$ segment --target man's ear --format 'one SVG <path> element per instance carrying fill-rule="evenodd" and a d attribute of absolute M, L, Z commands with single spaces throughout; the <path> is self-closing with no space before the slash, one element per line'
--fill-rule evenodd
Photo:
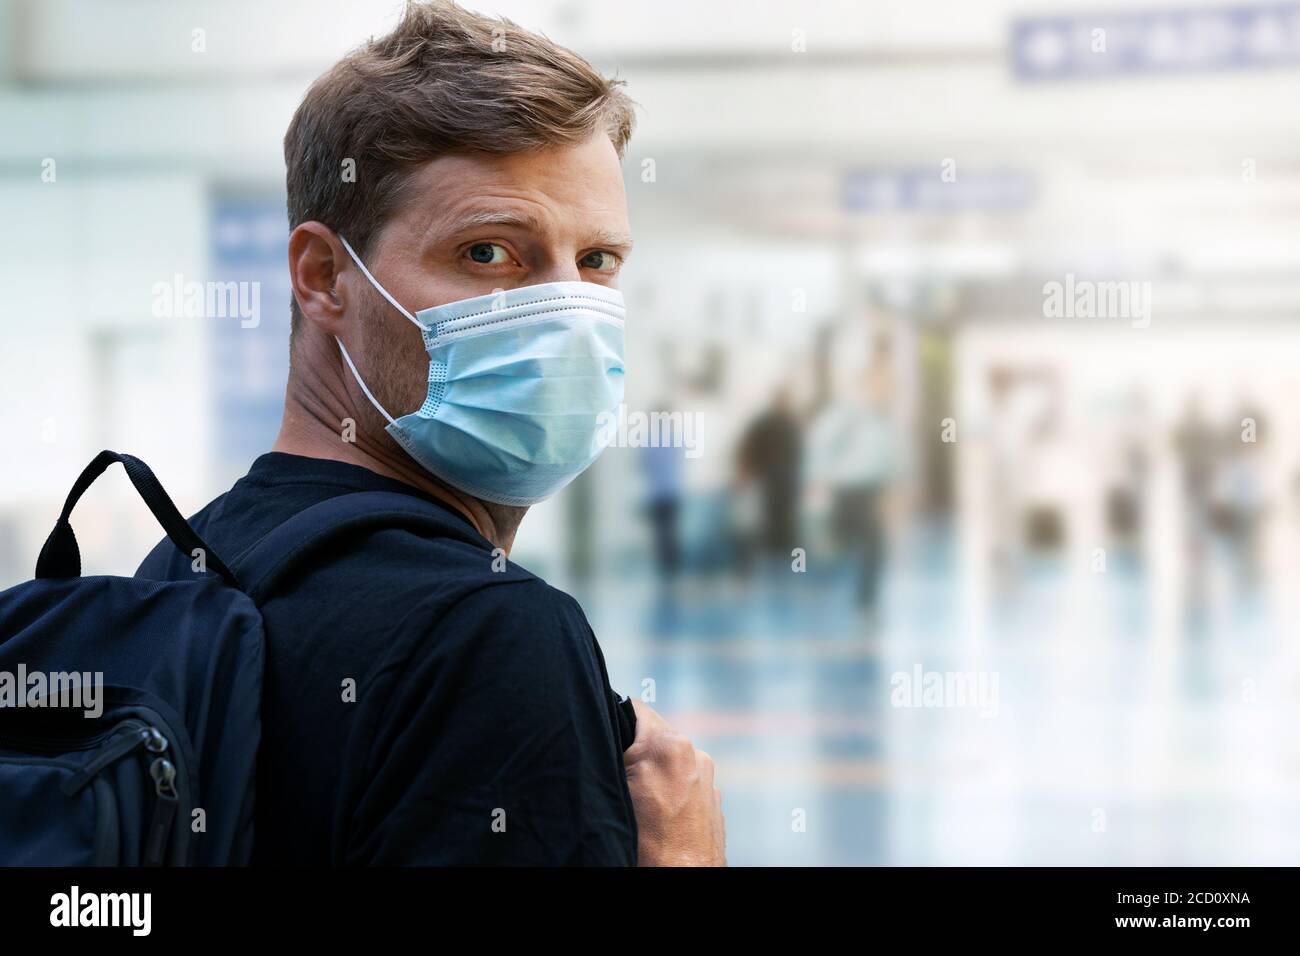
<path fill-rule="evenodd" d="M 342 334 L 346 307 L 344 288 L 338 280 L 348 261 L 347 254 L 333 231 L 321 223 L 310 220 L 297 226 L 289 236 L 288 253 L 289 274 L 296 302 L 306 320 L 331 336 Z"/>

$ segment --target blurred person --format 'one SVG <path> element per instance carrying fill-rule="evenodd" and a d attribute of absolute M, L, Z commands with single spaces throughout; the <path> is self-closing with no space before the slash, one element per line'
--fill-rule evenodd
<path fill-rule="evenodd" d="M 1148 436 L 1151 432 L 1149 405 L 1145 391 L 1135 387 L 1124 396 L 1122 410 L 1116 421 L 1116 469 L 1106 499 L 1107 529 L 1121 545 L 1130 550 L 1134 549 L 1145 520 L 1144 493 L 1150 473 Z"/>
<path fill-rule="evenodd" d="M 700 370 L 683 375 L 682 386 L 683 413 L 695 417 L 697 455 L 683 474 L 683 493 L 680 525 L 684 559 L 695 573 L 691 578 L 728 573 L 735 567 L 733 457 L 724 450 L 735 448 L 737 440 L 737 419 L 725 396 L 724 385 L 727 373 L 726 353 L 709 345 L 704 350 Z"/>
<path fill-rule="evenodd" d="M 723 818 L 711 760 L 638 701 L 635 739 L 623 752 L 617 711 L 599 646 L 577 602 L 516 565 L 504 562 L 529 505 L 549 497 L 584 470 L 599 452 L 598 419 L 622 401 L 622 299 L 615 281 L 631 246 L 620 160 L 635 119 L 627 95 L 575 54 L 510 23 L 437 2 L 409 4 L 395 30 L 356 49 L 316 81 L 298 107 L 285 137 L 292 306 L 291 362 L 280 436 L 244 477 L 191 520 L 218 553 L 241 555 L 279 525 L 322 502 L 363 490 L 393 493 L 442 530 L 387 527 L 355 535 L 347 549 L 318 557 L 264 603 L 267 649 L 255 816 L 255 862 L 276 864 L 724 864 Z M 140 578 L 180 579 L 193 572 L 166 540 L 140 566 Z M 355 679 L 356 700 L 340 702 L 339 686 Z M 349 157 L 357 163 L 355 182 L 339 175 Z"/>
<path fill-rule="evenodd" d="M 1264 452 L 1262 445 L 1266 431 L 1265 414 L 1251 402 L 1239 401 L 1236 411 L 1225 430 L 1223 438 L 1223 461 L 1217 477 L 1215 492 L 1216 524 L 1232 544 L 1235 583 L 1243 593 L 1251 591 L 1260 580 L 1261 527 L 1267 504 L 1262 463 Z"/>
<path fill-rule="evenodd" d="M 758 617 L 750 626 L 780 634 L 790 633 L 797 579 L 792 570 L 793 551 L 798 542 L 798 506 L 803 437 L 788 388 L 778 387 L 769 406 L 745 427 L 735 453 L 736 477 L 733 512 L 742 550 L 742 566 L 751 587 L 757 585 L 759 592 L 745 598 L 745 606 Z"/>
<path fill-rule="evenodd" d="M 1060 536 L 1058 522 L 1050 507 L 1034 507 L 1035 483 L 1032 479 L 1033 468 L 1051 455 L 1050 446 L 1060 436 L 1062 401 L 1060 375 L 1052 369 L 996 367 L 990 373 L 988 382 L 990 399 L 988 436 L 989 462 L 989 523 L 993 537 L 992 558 L 995 585 L 1005 598 L 1014 594 L 1021 582 L 1028 543 L 1051 543 Z"/>
<path fill-rule="evenodd" d="M 672 444 L 658 444 L 644 448 L 642 459 L 648 485 L 647 494 L 647 510 L 653 533 L 655 568 L 658 577 L 663 584 L 671 583 L 678 573 L 680 562 L 680 547 L 678 527 L 683 485 L 682 472 L 685 457 L 683 448 Z"/>
<path fill-rule="evenodd" d="M 749 424 L 743 435 L 737 454 L 739 479 L 742 485 L 752 481 L 757 487 L 760 499 L 761 515 L 757 546 L 762 557 L 788 558 L 798 539 L 798 499 L 803 450 L 803 438 L 799 421 L 795 414 L 789 388 L 781 387 L 775 392 L 771 405 Z"/>
<path fill-rule="evenodd" d="M 1193 393 L 1186 400 L 1181 419 L 1175 427 L 1173 439 L 1181 475 L 1188 568 L 1186 590 L 1188 608 L 1192 615 L 1192 623 L 1201 623 L 1200 614 L 1204 611 L 1208 594 L 1208 564 L 1213 515 L 1213 491 L 1222 454 L 1221 437 L 1207 417 L 1199 394 Z"/>
<path fill-rule="evenodd" d="M 872 356 L 847 395 L 833 398 L 813 420 L 809 440 L 809 472 L 815 488 L 829 492 L 832 530 L 838 552 L 851 558 L 854 565 L 856 604 L 866 612 L 878 611 L 879 587 L 886 555 L 886 495 L 900 465 L 898 441 L 889 412 L 892 384 L 888 339 L 882 336 L 877 338 Z"/>
<path fill-rule="evenodd" d="M 642 462 L 647 481 L 646 514 L 651 525 L 657 592 L 654 599 L 651 627 L 658 633 L 669 633 L 675 628 L 677 617 L 677 579 L 681 561 L 679 526 L 683 489 L 683 470 L 685 455 L 682 436 L 678 435 L 671 440 L 652 443 L 642 451 Z M 671 402 L 661 401 L 656 406 L 667 411 L 672 407 Z"/>

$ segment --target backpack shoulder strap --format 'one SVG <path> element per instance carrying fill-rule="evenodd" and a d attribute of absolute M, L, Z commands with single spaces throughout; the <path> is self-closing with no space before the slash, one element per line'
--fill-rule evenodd
<path fill-rule="evenodd" d="M 302 565 L 306 559 L 323 548 L 357 534 L 388 528 L 403 528 L 447 535 L 455 519 L 442 507 L 412 495 L 381 492 L 354 492 L 336 496 L 307 508 L 276 527 L 248 549 L 234 562 L 235 572 L 249 596 L 259 606 L 269 597 L 278 583 Z"/>

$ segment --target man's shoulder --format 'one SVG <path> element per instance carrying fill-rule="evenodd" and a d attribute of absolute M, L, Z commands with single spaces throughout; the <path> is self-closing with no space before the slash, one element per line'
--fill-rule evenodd
<path fill-rule="evenodd" d="M 524 580 L 534 576 L 506 560 L 504 551 L 495 549 L 462 519 L 440 506 L 411 495 L 403 503 L 412 516 L 392 518 L 325 541 L 311 550 L 304 565 L 315 572 L 342 567 L 360 580 L 386 575 L 393 581 L 421 578 L 432 568 L 443 577 L 463 578 L 468 589 L 495 580 Z M 217 555 L 238 572 L 240 564 L 267 563 L 265 548 L 273 551 L 287 543 L 277 533 L 284 525 L 294 529 L 292 544 L 301 548 L 302 536 L 315 533 L 314 521 L 324 526 L 358 517 L 346 505 L 347 493 L 325 494 L 306 499 L 270 500 L 274 496 L 238 486 L 218 496 L 189 518 L 189 523 Z M 192 576 L 189 556 L 180 554 L 168 538 L 163 538 L 139 566 L 136 577 L 170 580 Z M 249 562 L 260 551 L 264 560 Z"/>
<path fill-rule="evenodd" d="M 466 590 L 451 610 L 459 614 L 489 615 L 498 622 L 527 627 L 536 632 L 552 630 L 577 631 L 585 635 L 588 627 L 585 615 L 576 599 L 520 566 L 511 564 L 507 569 L 493 573 L 490 579 L 476 581 L 479 586 Z"/>
<path fill-rule="evenodd" d="M 389 594 L 396 610 L 401 604 L 429 606 L 430 598 L 449 610 L 464 603 L 481 609 L 495 607 L 501 615 L 581 613 L 574 598 L 553 587 L 526 568 L 510 560 L 504 550 L 448 527 L 444 533 L 435 528 L 410 526 L 395 522 L 349 540 L 346 547 L 325 548 L 312 563 L 324 582 L 367 581 L 375 591 Z"/>
<path fill-rule="evenodd" d="M 294 642 L 310 631 L 319 642 L 385 646 L 385 659 L 506 652 L 524 656 L 537 665 L 560 658 L 587 657 L 593 635 L 577 601 L 512 560 L 450 513 L 440 522 L 437 507 L 425 507 L 433 521 L 407 522 L 397 519 L 310 551 L 289 580 L 278 586 L 261 607 L 276 635 Z M 265 544 L 277 527 L 301 512 L 256 514 L 256 498 L 227 491 L 191 517 L 191 523 L 213 550 L 239 574 L 246 555 Z M 165 580 L 192 579 L 191 560 L 164 537 L 140 566 L 137 577 Z"/>
<path fill-rule="evenodd" d="M 598 643 L 582 609 L 574 598 L 525 570 L 519 569 L 464 593 L 438 613 L 428 615 L 414 633 L 403 634 L 395 643 L 404 646 L 402 672 L 419 686 L 433 686 L 437 674 L 458 674 L 457 680 L 472 685 L 492 684 L 500 694 L 512 699 L 522 687 L 542 685 L 568 693 L 593 692 L 599 698 L 605 679 Z M 510 706 L 546 710 L 540 701 L 528 701 Z"/>

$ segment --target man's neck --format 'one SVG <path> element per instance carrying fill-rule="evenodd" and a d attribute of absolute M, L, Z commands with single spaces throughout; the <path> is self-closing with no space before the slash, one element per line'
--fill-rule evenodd
<path fill-rule="evenodd" d="M 443 484 L 418 465 L 385 435 L 383 441 L 377 442 L 358 434 L 355 441 L 343 441 L 339 431 L 327 423 L 326 419 L 341 421 L 350 416 L 354 422 L 361 416 L 335 415 L 325 407 L 328 403 L 311 397 L 303 401 L 291 378 L 287 393 L 281 427 L 272 450 L 293 455 L 339 461 L 359 466 L 414 487 L 444 502 L 458 511 L 491 543 L 509 553 L 520 521 L 526 509 L 493 505 Z"/>

